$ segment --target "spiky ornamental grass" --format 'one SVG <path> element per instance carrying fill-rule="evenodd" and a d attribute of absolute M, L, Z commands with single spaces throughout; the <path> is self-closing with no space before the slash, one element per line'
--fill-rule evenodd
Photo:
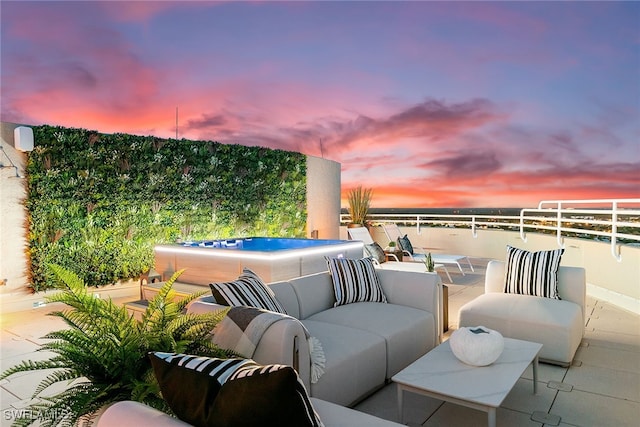
<path fill-rule="evenodd" d="M 348 210 L 352 223 L 364 225 L 365 224 L 372 197 L 372 188 L 367 188 L 363 189 L 361 185 L 349 191 L 347 199 L 349 205 Z"/>
<path fill-rule="evenodd" d="M 56 356 L 44 361 L 24 361 L 0 374 L 0 380 L 21 372 L 54 369 L 39 384 L 33 394 L 33 401 L 14 421 L 13 426 L 27 426 L 37 421 L 42 426 L 71 426 L 81 424 L 90 425 L 100 409 L 113 402 L 124 400 L 135 400 L 169 413 L 170 409 L 161 396 L 148 356 L 149 351 L 176 352 L 224 358 L 234 356 L 233 352 L 219 348 L 211 343 L 210 334 L 217 323 L 226 315 L 226 311 L 202 314 L 183 314 L 188 303 L 208 292 L 204 291 L 178 300 L 172 286 L 182 271 L 177 271 L 150 302 L 139 321 L 124 308 L 110 301 L 96 298 L 88 292 L 84 283 L 76 274 L 57 265 L 51 265 L 52 270 L 60 282 L 61 292 L 45 298 L 49 302 L 65 303 L 70 309 L 49 313 L 63 319 L 69 328 L 47 334 L 44 338 L 51 340 L 42 345 L 38 350 L 52 352 Z M 62 384 L 66 390 L 53 395 L 42 393 L 54 384 Z"/>

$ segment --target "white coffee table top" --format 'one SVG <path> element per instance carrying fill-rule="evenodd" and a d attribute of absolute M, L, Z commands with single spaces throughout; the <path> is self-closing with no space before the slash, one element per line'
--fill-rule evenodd
<path fill-rule="evenodd" d="M 504 338 L 504 350 L 498 360 L 489 366 L 481 367 L 474 367 L 463 363 L 454 356 L 450 348 L 448 341 L 440 345 L 392 377 L 393 381 L 404 386 L 425 391 L 490 407 L 499 407 L 527 367 L 536 357 L 543 344 L 513 339 Z"/>

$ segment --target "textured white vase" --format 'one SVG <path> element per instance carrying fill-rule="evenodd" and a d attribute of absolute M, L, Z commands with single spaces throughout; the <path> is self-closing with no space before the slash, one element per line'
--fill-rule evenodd
<path fill-rule="evenodd" d="M 486 366 L 496 361 L 501 354 L 504 348 L 504 337 L 498 332 L 482 326 L 474 327 L 462 327 L 454 331 L 448 340 L 452 351 L 459 360 L 466 364 L 474 366 Z"/>

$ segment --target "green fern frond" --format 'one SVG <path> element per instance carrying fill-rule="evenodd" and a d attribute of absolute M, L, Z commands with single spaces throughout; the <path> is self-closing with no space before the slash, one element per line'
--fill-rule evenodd
<path fill-rule="evenodd" d="M 12 375 L 23 372 L 28 372 L 40 370 L 51 369 L 64 368 L 66 363 L 62 360 L 58 360 L 50 359 L 49 360 L 37 361 L 26 360 L 4 371 L 0 375 L 0 380 L 6 379 Z"/>
<path fill-rule="evenodd" d="M 33 393 L 32 397 L 34 398 L 38 396 L 46 389 L 52 385 L 63 382 L 68 382 L 82 378 L 76 370 L 72 369 L 60 369 L 48 375 L 42 380 L 40 382 Z"/>
<path fill-rule="evenodd" d="M 50 268 L 58 279 L 59 279 L 58 288 L 63 287 L 61 288 L 71 291 L 75 294 L 86 293 L 86 287 L 84 282 L 77 274 L 72 271 L 65 268 L 57 264 L 49 264 Z"/>
<path fill-rule="evenodd" d="M 184 311 L 189 304 L 193 301 L 205 295 L 210 295 L 212 291 L 208 290 L 205 290 L 197 292 L 188 295 L 184 297 L 175 303 L 178 305 L 180 311 Z"/>
<path fill-rule="evenodd" d="M 166 300 L 172 289 L 174 283 L 185 270 L 186 269 L 181 269 L 175 272 L 174 272 L 172 276 L 165 283 L 161 288 L 156 297 L 161 299 Z"/>
<path fill-rule="evenodd" d="M 167 326 L 168 331 L 175 335 L 182 335 L 190 339 L 203 339 L 211 335 L 213 329 L 224 317 L 228 311 L 227 309 L 221 311 L 223 315 L 219 312 L 215 312 L 198 314 L 187 314 L 173 320 Z"/>
<path fill-rule="evenodd" d="M 170 413 L 168 406 L 162 398 L 148 356 L 149 351 L 183 352 L 218 357 L 231 357 L 236 355 L 212 344 L 210 336 L 215 325 L 226 315 L 226 311 L 196 315 L 183 313 L 187 304 L 207 292 L 198 293 L 179 299 L 171 287 L 182 271 L 176 272 L 151 301 L 141 320 L 136 319 L 127 309 L 108 300 L 97 299 L 88 293 L 83 282 L 76 274 L 56 265 L 50 265 L 60 283 L 59 292 L 47 298 L 48 302 L 60 302 L 70 308 L 50 313 L 63 320 L 67 327 L 47 334 L 45 343 L 38 350 L 51 352 L 55 355 L 47 361 L 25 361 L 1 373 L 0 380 L 20 372 L 53 369 L 35 388 L 36 399 L 27 409 L 38 415 L 37 421 L 32 416 L 14 421 L 14 425 L 29 425 L 34 422 L 44 426 L 76 426 L 80 419 L 88 421 L 98 409 L 114 401 L 133 399 Z M 52 386 L 66 382 L 67 389 L 53 396 L 42 396 Z"/>

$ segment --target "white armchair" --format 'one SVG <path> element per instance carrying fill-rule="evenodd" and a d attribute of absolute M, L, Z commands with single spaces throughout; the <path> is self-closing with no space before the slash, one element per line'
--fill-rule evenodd
<path fill-rule="evenodd" d="M 503 336 L 544 344 L 539 356 L 544 361 L 565 366 L 570 365 L 584 335 L 586 292 L 585 269 L 578 267 L 559 267 L 557 291 L 561 300 L 528 295 L 504 293 L 505 271 L 505 262 L 493 260 L 489 262 L 486 273 L 485 284 L 485 293 L 464 305 L 459 312 L 459 326 L 484 326 L 499 331 Z"/>

